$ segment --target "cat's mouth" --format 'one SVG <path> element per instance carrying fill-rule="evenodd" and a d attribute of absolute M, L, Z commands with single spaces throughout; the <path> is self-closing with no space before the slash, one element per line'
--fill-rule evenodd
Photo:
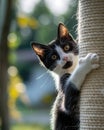
<path fill-rule="evenodd" d="M 67 69 L 73 65 L 73 62 L 71 61 L 67 61 L 63 67 L 61 68 L 66 69 Z"/>

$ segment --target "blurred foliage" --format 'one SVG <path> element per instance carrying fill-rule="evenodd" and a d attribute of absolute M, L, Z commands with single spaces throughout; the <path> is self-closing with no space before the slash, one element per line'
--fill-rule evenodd
<path fill-rule="evenodd" d="M 36 124 L 38 125 L 32 124 L 14 124 L 16 125 L 12 125 L 11 130 L 50 130 L 50 127 L 48 126 L 40 125 Z"/>
<path fill-rule="evenodd" d="M 9 80 L 9 85 L 8 89 L 9 95 L 8 106 L 9 104 L 10 115 L 13 120 L 19 120 L 21 119 L 21 115 L 19 111 L 18 110 L 17 105 L 16 107 L 16 102 L 18 98 L 22 98 L 20 99 L 25 103 L 29 102 L 28 101 L 28 99 L 25 93 L 25 89 L 26 89 L 24 84 L 18 73 L 18 71 L 16 67 L 15 66 L 11 66 L 8 68 Z"/>
<path fill-rule="evenodd" d="M 11 49 L 15 49 L 19 46 L 20 42 L 20 40 L 18 36 L 19 35 L 15 33 L 17 32 L 13 32 L 9 34 L 8 37 L 8 47 Z"/>
<path fill-rule="evenodd" d="M 30 27 L 30 28 L 34 29 L 38 27 L 38 23 L 36 19 L 32 17 L 17 17 L 17 21 L 18 25 L 22 28 Z"/>

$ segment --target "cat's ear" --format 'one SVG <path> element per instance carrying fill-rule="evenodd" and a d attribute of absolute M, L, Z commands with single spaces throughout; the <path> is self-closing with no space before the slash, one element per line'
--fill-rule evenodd
<path fill-rule="evenodd" d="M 36 54 L 37 55 L 41 58 L 44 57 L 44 53 L 47 48 L 47 46 L 39 43 L 32 42 L 31 45 Z"/>
<path fill-rule="evenodd" d="M 58 38 L 59 40 L 63 39 L 67 39 L 71 41 L 72 40 L 74 39 L 72 37 L 68 30 L 63 23 L 59 23 L 58 28 Z"/>

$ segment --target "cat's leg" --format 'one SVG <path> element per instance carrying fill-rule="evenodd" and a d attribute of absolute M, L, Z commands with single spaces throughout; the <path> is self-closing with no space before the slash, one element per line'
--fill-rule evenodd
<path fill-rule="evenodd" d="M 81 86 L 84 81 L 87 74 L 93 69 L 95 69 L 99 67 L 99 56 L 97 54 L 93 53 L 89 53 L 86 57 L 82 58 L 79 59 L 79 62 L 76 68 L 72 74 L 68 79 L 66 82 L 65 89 L 65 93 L 64 106 L 64 110 L 66 110 L 66 112 L 71 113 L 75 112 L 75 108 L 73 107 L 76 107 L 78 104 L 79 98 L 79 94 Z"/>

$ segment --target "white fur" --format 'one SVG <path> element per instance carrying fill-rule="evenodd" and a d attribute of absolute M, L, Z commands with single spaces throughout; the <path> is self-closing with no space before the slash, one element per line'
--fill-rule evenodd
<path fill-rule="evenodd" d="M 82 58 L 79 59 L 79 62 L 76 68 L 69 79 L 68 78 L 67 84 L 71 81 L 74 85 L 75 83 L 75 85 L 80 91 L 80 88 L 85 79 L 86 75 L 93 69 L 95 69 L 99 67 L 99 62 L 98 64 L 99 60 L 99 56 L 97 54 L 93 53 L 89 53 L 86 57 Z"/>
<path fill-rule="evenodd" d="M 60 84 L 60 79 L 59 75 L 58 75 L 55 73 L 51 71 L 51 74 L 52 76 L 55 81 L 55 85 L 57 90 L 59 90 Z"/>
<path fill-rule="evenodd" d="M 60 78 L 63 74 L 68 73 L 72 73 L 76 66 L 78 62 L 78 56 L 74 55 L 71 51 L 70 53 L 65 53 L 59 46 L 55 46 L 57 47 L 55 48 L 60 56 L 61 59 L 57 61 L 57 65 L 58 64 L 56 68 L 55 67 L 54 72 L 60 76 Z M 62 66 L 63 68 L 63 64 L 64 66 L 66 62 L 62 59 L 65 57 L 68 57 L 68 60 L 73 62 L 73 63 L 72 67 L 67 68 L 69 69 L 63 69 Z"/>
<path fill-rule="evenodd" d="M 72 59 L 71 55 L 68 54 L 70 53 L 65 53 L 59 46 L 55 46 L 57 47 L 55 48 L 60 56 L 60 60 L 58 60 L 58 64 L 62 66 L 66 63 L 65 62 L 63 59 L 64 57 L 68 57 L 68 60 L 72 61 Z"/>

